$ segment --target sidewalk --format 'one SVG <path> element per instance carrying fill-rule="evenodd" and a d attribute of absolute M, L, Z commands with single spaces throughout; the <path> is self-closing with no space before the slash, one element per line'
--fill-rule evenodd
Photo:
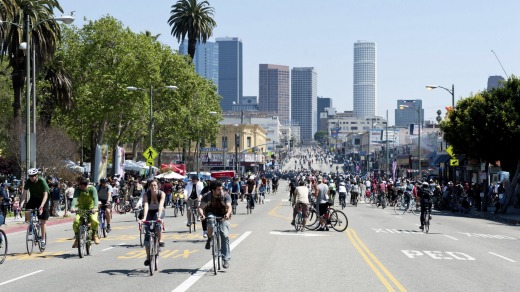
<path fill-rule="evenodd" d="M 473 207 L 467 214 L 462 214 L 458 212 L 442 211 L 435 211 L 447 216 L 456 216 L 463 217 L 465 216 L 475 218 L 480 218 L 498 222 L 514 225 L 520 225 L 520 208 L 515 208 L 511 206 L 508 210 L 506 214 L 494 214 L 495 207 L 488 207 L 488 210 L 486 212 L 478 211 Z"/>
<path fill-rule="evenodd" d="M 8 234 L 16 232 L 25 231 L 28 225 L 24 222 L 25 216 L 22 218 L 18 218 L 10 217 L 6 218 L 5 224 L 0 227 Z M 71 222 L 74 220 L 75 216 L 70 216 L 71 214 L 70 212 L 66 212 L 69 217 L 63 217 L 65 211 L 60 211 L 58 217 L 50 217 L 47 221 L 47 226 L 51 226 L 64 223 Z"/>

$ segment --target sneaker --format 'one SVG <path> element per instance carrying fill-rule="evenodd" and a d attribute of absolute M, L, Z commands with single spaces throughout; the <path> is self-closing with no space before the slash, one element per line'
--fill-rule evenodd
<path fill-rule="evenodd" d="M 422 230 L 425 228 L 421 225 L 419 228 Z"/>
<path fill-rule="evenodd" d="M 159 245 L 160 247 L 164 247 L 165 245 L 165 243 L 161 241 L 160 240 Z"/>
<path fill-rule="evenodd" d="M 93 237 L 94 242 L 96 245 L 100 243 L 100 240 L 97 234 L 96 233 Z"/>
<path fill-rule="evenodd" d="M 429 216 L 429 220 L 432 220 L 432 218 L 430 214 Z"/>
<path fill-rule="evenodd" d="M 42 250 L 45 249 L 46 245 L 45 241 L 42 240 L 41 242 L 41 246 Z"/>
<path fill-rule="evenodd" d="M 208 236 L 207 235 L 207 231 L 203 231 L 203 238 L 207 238 Z"/>
<path fill-rule="evenodd" d="M 323 230 L 325 231 L 329 231 L 329 229 L 326 225 Z"/>
<path fill-rule="evenodd" d="M 107 228 L 106 229 L 108 234 L 111 230 L 111 229 L 110 225 L 107 225 Z"/>
<path fill-rule="evenodd" d="M 324 231 L 324 229 L 321 225 L 320 227 L 315 230 L 317 231 Z"/>
<path fill-rule="evenodd" d="M 191 223 L 186 223 L 186 227 L 190 227 Z"/>
<path fill-rule="evenodd" d="M 295 225 L 295 221 L 293 219 L 291 222 L 291 225 L 295 226 L 293 225 Z"/>
<path fill-rule="evenodd" d="M 145 260 L 144 263 L 145 266 L 149 266 L 149 260 Z"/>
<path fill-rule="evenodd" d="M 205 249 L 209 250 L 210 248 L 211 238 L 208 238 L 205 245 Z"/>
<path fill-rule="evenodd" d="M 223 260 L 223 268 L 227 269 L 228 267 L 229 269 L 229 261 Z"/>
<path fill-rule="evenodd" d="M 77 248 L 78 246 L 78 240 L 76 239 L 73 244 L 72 247 L 73 248 Z"/>

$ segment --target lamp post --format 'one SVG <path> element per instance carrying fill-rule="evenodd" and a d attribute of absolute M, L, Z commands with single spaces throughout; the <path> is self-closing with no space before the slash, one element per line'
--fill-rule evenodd
<path fill-rule="evenodd" d="M 66 24 L 71 24 L 75 18 L 71 15 L 65 16 L 46 19 L 40 21 L 35 24 L 31 27 L 29 14 L 25 14 L 25 20 L 23 28 L 26 38 L 26 42 L 20 44 L 20 48 L 25 51 L 26 79 L 26 169 L 30 168 L 31 161 L 30 157 L 31 143 L 31 139 L 30 134 L 31 130 L 30 121 L 31 112 L 30 108 L 31 98 L 31 90 L 30 92 L 31 85 L 30 81 L 31 75 L 31 64 L 30 35 L 33 29 L 39 25 L 44 22 L 51 21 L 60 21 Z M 20 24 L 7 21 L 0 21 L 0 23 L 5 23 L 13 25 L 19 28 L 21 28 Z M 33 167 L 36 167 L 36 160 L 34 158 Z M 36 109 L 36 103 L 32 106 Z"/>
<path fill-rule="evenodd" d="M 421 113 L 421 109 L 419 109 L 405 105 L 400 105 L 400 110 L 402 110 L 406 108 L 409 108 L 415 110 L 418 114 L 418 162 L 419 178 L 420 180 L 422 176 L 421 155 Z"/>
<path fill-rule="evenodd" d="M 454 84 L 452 84 L 452 86 L 451 90 L 445 87 L 440 86 L 436 85 L 427 85 L 426 88 L 428 90 L 432 90 L 437 88 L 441 88 L 445 90 L 451 94 L 452 96 L 452 108 L 455 109 L 454 100 Z"/>
<path fill-rule="evenodd" d="M 154 89 L 152 84 L 150 84 L 149 94 L 150 100 L 150 111 L 149 132 L 149 139 L 150 141 L 149 144 L 151 148 L 153 144 L 153 95 Z M 147 91 L 143 88 L 140 88 L 132 86 L 129 86 L 125 89 L 132 91 Z M 177 86 L 168 85 L 170 86 L 164 86 L 157 88 L 160 89 L 176 90 Z M 149 169 L 149 177 L 153 176 L 152 175 L 152 166 L 150 166 Z"/>

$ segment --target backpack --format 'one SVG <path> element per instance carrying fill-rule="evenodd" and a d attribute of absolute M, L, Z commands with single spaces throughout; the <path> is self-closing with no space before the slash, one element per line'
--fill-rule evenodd
<path fill-rule="evenodd" d="M 433 196 L 433 194 L 431 190 L 429 189 L 424 189 L 422 190 L 421 199 L 426 200 L 428 200 L 432 198 Z"/>

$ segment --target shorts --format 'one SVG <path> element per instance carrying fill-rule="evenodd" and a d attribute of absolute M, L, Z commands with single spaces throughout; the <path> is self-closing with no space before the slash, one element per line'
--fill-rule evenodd
<path fill-rule="evenodd" d="M 327 211 L 329 204 L 327 203 L 321 203 L 323 204 L 319 204 L 319 214 L 321 218 Z"/>
<path fill-rule="evenodd" d="M 300 207 L 301 209 L 303 218 L 307 218 L 308 216 L 308 211 L 309 205 L 304 203 L 296 203 L 294 207 L 294 213 L 296 214 L 299 210 Z"/>
<path fill-rule="evenodd" d="M 50 215 L 48 203 L 44 204 L 42 215 L 38 213 L 38 216 L 37 216 L 39 220 L 48 220 Z M 39 209 L 41 203 L 40 202 L 36 202 L 36 200 L 32 200 L 30 199 L 27 203 L 25 208 L 28 209 Z"/>
<path fill-rule="evenodd" d="M 106 205 L 108 201 L 109 200 L 99 200 L 99 201 L 101 204 L 100 209 L 105 210 L 108 208 L 110 211 L 111 207 L 110 205 Z"/>

